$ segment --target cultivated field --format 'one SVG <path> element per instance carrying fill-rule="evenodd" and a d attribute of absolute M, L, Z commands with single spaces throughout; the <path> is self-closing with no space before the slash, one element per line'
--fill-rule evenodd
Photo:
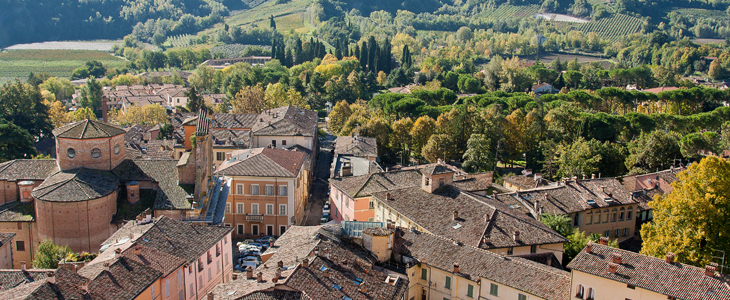
<path fill-rule="evenodd" d="M 115 57 L 108 53 L 100 51 L 78 50 L 9 50 L 0 53 L 0 82 L 5 82 L 17 78 L 25 80 L 30 72 L 39 73 L 45 72 L 60 77 L 69 77 L 74 69 L 83 66 L 87 61 L 94 60 L 98 60 L 108 68 L 120 68 L 126 66 L 126 61 L 122 59 Z"/>
<path fill-rule="evenodd" d="M 698 44 L 702 44 L 719 43 L 725 43 L 725 40 L 723 39 L 714 39 L 704 38 L 706 39 L 700 38 L 696 38 L 698 39 L 692 39 L 691 41 Z"/>
<path fill-rule="evenodd" d="M 581 24 L 576 26 L 576 29 L 586 33 L 591 32 L 595 32 L 602 38 L 610 40 L 616 40 L 627 35 L 639 32 L 643 23 L 640 19 L 632 16 L 617 14 L 615 14 L 610 17 L 604 18 L 599 20 Z"/>
<path fill-rule="evenodd" d="M 577 58 L 578 62 L 582 64 L 590 62 L 600 62 L 607 69 L 611 64 L 611 62 L 604 58 L 584 55 L 576 54 L 550 53 L 540 53 L 539 59 L 546 65 L 555 60 L 559 57 L 561 61 L 565 62 L 567 61 L 571 61 Z M 534 62 L 536 59 L 535 55 L 528 56 L 520 56 L 519 58 Z"/>
<path fill-rule="evenodd" d="M 116 41 L 50 41 L 46 42 L 25 44 L 18 44 L 5 48 L 7 50 L 82 50 L 105 51 L 109 52 L 114 44 L 120 42 Z"/>
<path fill-rule="evenodd" d="M 309 31 L 305 26 L 304 21 L 304 16 L 309 17 L 309 14 L 305 12 L 299 12 L 274 18 L 276 24 L 277 30 L 284 33 L 288 33 L 292 29 L 298 33 L 305 33 Z M 270 21 L 267 19 L 254 23 L 260 27 L 266 27 L 270 26 Z"/>
<path fill-rule="evenodd" d="M 553 21 L 565 22 L 580 23 L 586 23 L 590 21 L 588 20 L 582 19 L 563 14 L 545 13 L 540 13 L 535 15 L 536 18 L 542 18 Z"/>
<path fill-rule="evenodd" d="M 504 4 L 498 7 L 497 9 L 486 12 L 480 13 L 475 17 L 482 18 L 489 18 L 496 19 L 518 17 L 528 17 L 533 16 L 539 12 L 540 5 L 530 5 L 516 6 Z"/>

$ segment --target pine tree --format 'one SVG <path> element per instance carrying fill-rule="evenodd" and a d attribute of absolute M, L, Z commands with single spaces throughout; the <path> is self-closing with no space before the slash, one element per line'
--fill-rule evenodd
<path fill-rule="evenodd" d="M 276 23 L 275 23 L 273 15 L 270 15 L 270 28 L 275 29 L 276 29 Z"/>

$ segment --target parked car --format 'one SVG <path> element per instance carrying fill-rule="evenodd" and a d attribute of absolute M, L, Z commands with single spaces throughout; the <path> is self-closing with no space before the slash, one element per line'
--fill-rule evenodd
<path fill-rule="evenodd" d="M 238 259 L 239 264 L 242 264 L 248 261 L 255 262 L 257 267 L 259 265 L 262 263 L 262 262 L 259 256 L 249 256 L 251 255 L 243 257 L 242 257 Z"/>
<path fill-rule="evenodd" d="M 256 241 L 253 239 L 245 239 L 243 242 L 243 243 L 248 244 Z"/>
<path fill-rule="evenodd" d="M 255 269 L 259 266 L 258 265 L 256 262 L 252 261 L 244 261 L 244 262 L 238 265 L 236 265 L 237 268 L 235 269 L 242 269 L 242 271 L 246 271 L 246 267 L 247 269 L 250 265 L 253 269 Z"/>
<path fill-rule="evenodd" d="M 261 254 L 261 252 L 257 250 L 246 250 L 241 252 L 241 256 L 260 256 Z"/>
<path fill-rule="evenodd" d="M 273 236 L 264 236 L 264 237 L 257 239 L 256 242 L 263 244 L 268 244 L 272 238 L 275 242 L 276 238 Z"/>
<path fill-rule="evenodd" d="M 328 220 L 325 218 L 321 218 L 320 220 L 320 224 L 325 224 L 330 220 Z"/>

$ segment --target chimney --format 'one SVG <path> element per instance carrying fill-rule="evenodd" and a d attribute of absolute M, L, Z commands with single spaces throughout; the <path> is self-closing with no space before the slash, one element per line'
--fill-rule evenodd
<path fill-rule="evenodd" d="M 455 220 L 459 219 L 458 211 L 456 210 L 454 210 L 453 213 L 453 220 Z"/>
<path fill-rule="evenodd" d="M 710 277 L 714 277 L 715 275 L 716 267 L 709 265 L 708 264 L 705 268 L 705 275 Z"/>
<path fill-rule="evenodd" d="M 120 248 L 118 248 L 114 250 L 115 254 L 115 258 L 119 258 L 121 256 L 121 252 L 122 252 Z"/>
<path fill-rule="evenodd" d="M 453 269 L 452 273 L 458 273 L 460 272 L 460 268 L 458 263 L 455 262 L 453 265 Z"/>
<path fill-rule="evenodd" d="M 606 186 L 601 186 L 601 189 L 604 194 L 606 191 L 605 192 Z"/>
<path fill-rule="evenodd" d="M 585 180 L 586 180 L 586 175 L 584 174 L 582 174 L 582 179 Z"/>
<path fill-rule="evenodd" d="M 593 246 L 593 242 L 589 241 L 587 244 L 585 249 L 586 253 L 591 253 L 592 251 Z"/>
<path fill-rule="evenodd" d="M 309 268 L 309 260 L 306 258 L 305 257 L 302 261 L 302 267 L 306 269 Z"/>
<path fill-rule="evenodd" d="M 493 190 L 492 193 L 493 196 L 496 197 L 498 193 L 497 190 Z"/>
<path fill-rule="evenodd" d="M 338 261 L 338 257 L 337 256 L 333 256 L 332 259 L 333 262 L 337 265 L 339 265 Z"/>
<path fill-rule="evenodd" d="M 141 245 L 135 245 L 135 255 L 139 256 L 140 254 L 141 256 Z"/>
<path fill-rule="evenodd" d="M 535 200 L 534 203 L 534 210 L 537 211 L 538 211 L 539 204 L 540 202 L 539 200 Z"/>
<path fill-rule="evenodd" d="M 622 264 L 622 255 L 617 253 L 613 253 L 612 256 L 612 262 L 616 264 Z"/>
<path fill-rule="evenodd" d="M 110 264 L 108 262 L 104 262 L 103 265 L 105 271 L 108 272 L 109 272 L 109 268 Z"/>
<path fill-rule="evenodd" d="M 50 284 L 55 284 L 56 282 L 55 276 L 55 272 L 54 271 L 50 271 L 48 272 L 47 273 L 47 279 Z"/>
<path fill-rule="evenodd" d="M 281 260 L 277 262 L 277 266 L 278 268 L 282 268 L 283 266 L 283 260 L 282 262 Z"/>
<path fill-rule="evenodd" d="M 366 286 L 361 284 L 359 290 L 362 293 L 367 295 L 368 294 L 367 289 L 367 287 Z"/>
<path fill-rule="evenodd" d="M 89 290 L 88 289 L 88 281 L 90 281 L 86 278 L 82 278 L 81 281 L 81 289 L 83 290 L 83 294 L 88 294 Z"/>
<path fill-rule="evenodd" d="M 391 196 L 390 192 L 386 192 L 385 200 L 389 200 L 392 199 Z"/>
<path fill-rule="evenodd" d="M 594 173 L 592 174 L 591 175 L 591 179 L 596 179 L 596 174 Z"/>
<path fill-rule="evenodd" d="M 608 245 L 608 240 L 610 240 L 606 237 L 601 237 L 599 240 L 600 244 L 603 245 Z"/>
<path fill-rule="evenodd" d="M 275 273 L 275 278 L 277 279 L 281 277 L 281 269 L 277 269 Z"/>
<path fill-rule="evenodd" d="M 608 272 L 612 274 L 616 274 L 618 265 L 614 263 L 609 263 L 608 266 Z"/>
<path fill-rule="evenodd" d="M 21 261 L 20 264 L 22 272 L 23 271 L 27 270 L 26 269 L 26 263 L 25 261 Z"/>
<path fill-rule="evenodd" d="M 279 282 L 278 281 L 278 276 L 276 275 L 272 278 L 272 282 L 275 283 Z"/>
<path fill-rule="evenodd" d="M 261 276 L 263 276 L 262 272 L 258 272 L 257 275 L 257 282 L 259 282 L 259 283 L 263 282 L 263 277 Z"/>
<path fill-rule="evenodd" d="M 215 298 L 213 293 L 211 292 L 210 291 L 207 295 L 207 300 L 214 300 Z"/>
<path fill-rule="evenodd" d="M 520 240 L 520 232 L 517 230 L 515 230 L 513 234 L 513 237 L 514 241 L 519 242 Z"/>
<path fill-rule="evenodd" d="M 253 277 L 253 268 L 250 266 L 249 265 L 246 269 L 246 277 L 248 280 L 253 279 L 254 275 Z"/>
<path fill-rule="evenodd" d="M 437 161 L 438 164 L 441 165 L 444 163 L 442 159 L 440 158 L 438 158 Z"/>
<path fill-rule="evenodd" d="M 670 252 L 669 251 L 666 255 L 665 261 L 670 264 L 674 263 L 675 255 L 674 253 Z"/>

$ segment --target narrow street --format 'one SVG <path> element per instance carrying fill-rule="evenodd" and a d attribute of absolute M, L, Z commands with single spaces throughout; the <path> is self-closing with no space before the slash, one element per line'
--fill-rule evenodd
<path fill-rule="evenodd" d="M 311 226 L 318 225 L 322 216 L 322 211 L 325 199 L 328 197 L 327 191 L 329 186 L 328 181 L 330 174 L 330 168 L 332 157 L 331 151 L 334 146 L 335 137 L 328 134 L 323 141 L 320 141 L 320 145 L 318 157 L 314 172 L 314 178 L 312 182 L 312 197 L 310 197 L 305 217 L 302 224 L 298 225 Z"/>

